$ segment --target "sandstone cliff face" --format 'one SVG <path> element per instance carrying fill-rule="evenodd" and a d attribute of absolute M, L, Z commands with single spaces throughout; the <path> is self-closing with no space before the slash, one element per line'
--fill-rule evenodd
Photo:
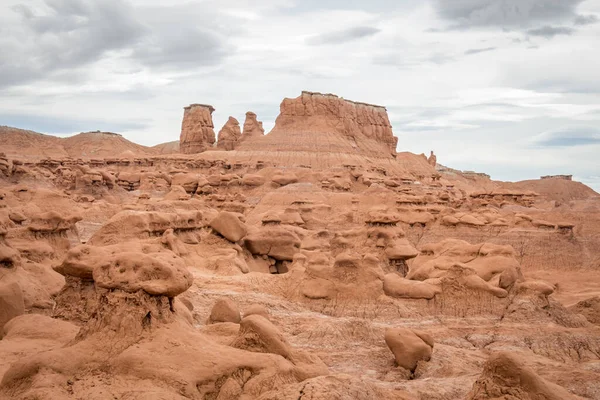
<path fill-rule="evenodd" d="M 240 125 L 237 119 L 231 116 L 230 116 L 228 120 L 223 127 L 219 132 L 218 137 L 217 147 L 221 149 L 229 151 L 234 149 L 240 139 L 242 134 L 240 129 Z"/>
<path fill-rule="evenodd" d="M 199 153 L 205 151 L 214 145 L 215 141 L 215 136 L 214 127 L 212 119 L 212 113 L 215 109 L 211 105 L 196 104 L 192 104 L 184 108 L 184 114 L 180 139 L 180 151 L 185 154 L 190 154 Z"/>
<path fill-rule="evenodd" d="M 249 111 L 246 113 L 246 117 L 243 128 L 243 132 L 244 138 L 247 138 L 257 136 L 264 136 L 264 129 L 261 122 L 257 120 L 257 115 L 253 112 Z"/>
<path fill-rule="evenodd" d="M 310 92 L 305 92 L 295 99 L 284 99 L 280 107 L 280 112 L 272 131 L 262 139 L 245 140 L 239 150 L 248 150 L 267 149 L 271 150 L 352 154 L 391 158 L 396 154 L 397 139 L 393 134 L 387 112 L 384 107 L 346 100 L 335 95 Z"/>

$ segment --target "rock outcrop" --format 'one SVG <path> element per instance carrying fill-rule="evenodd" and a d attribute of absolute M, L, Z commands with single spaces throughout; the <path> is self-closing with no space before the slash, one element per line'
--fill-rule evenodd
<path fill-rule="evenodd" d="M 280 112 L 272 131 L 267 136 L 245 140 L 239 149 L 250 150 L 269 150 L 356 154 L 377 157 L 393 157 L 396 152 L 397 139 L 393 134 L 391 125 L 385 107 L 350 101 L 331 94 L 324 94 L 304 91 L 302 95 L 294 99 L 284 99 L 280 107 Z M 245 124 L 243 137 L 246 133 L 246 124 Z"/>
<path fill-rule="evenodd" d="M 243 137 L 246 138 L 255 137 L 264 135 L 264 129 L 262 125 L 262 122 L 257 120 L 257 115 L 253 112 L 249 111 L 246 113 L 246 117 L 243 128 Z"/>
<path fill-rule="evenodd" d="M 237 119 L 231 116 L 230 116 L 228 120 L 223 127 L 219 132 L 218 137 L 217 147 L 221 149 L 229 151 L 234 149 L 240 139 L 242 134 L 240 129 L 240 125 Z"/>
<path fill-rule="evenodd" d="M 184 108 L 184 114 L 180 138 L 180 151 L 185 154 L 192 154 L 204 152 L 215 144 L 215 136 L 214 127 L 212 119 L 212 113 L 215 109 L 211 105 L 196 104 L 192 104 Z"/>
<path fill-rule="evenodd" d="M 404 328 L 387 328 L 385 334 L 385 341 L 395 357 L 396 363 L 401 367 L 411 371 L 415 370 L 419 361 L 429 361 L 431 358 L 434 342 L 432 338 L 427 334 L 421 331 Z"/>

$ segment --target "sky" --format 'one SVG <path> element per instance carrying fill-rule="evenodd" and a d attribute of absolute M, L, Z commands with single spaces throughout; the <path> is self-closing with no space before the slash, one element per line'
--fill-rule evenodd
<path fill-rule="evenodd" d="M 210 103 L 217 109 L 213 115 L 216 133 L 231 114 L 243 123 L 245 111 L 255 111 L 267 132 L 273 127 L 282 98 L 299 96 L 302 90 L 333 93 L 348 99 L 387 106 L 395 135 L 399 137 L 398 150 L 425 154 L 434 149 L 439 163 L 458 169 L 489 173 L 493 179 L 515 181 L 553 174 L 574 174 L 574 178 L 600 191 L 600 0 L 174 0 L 0 0 L 0 124 L 63 136 L 90 130 L 114 131 L 135 142 L 149 146 L 179 139 L 183 107 L 191 103 Z"/>

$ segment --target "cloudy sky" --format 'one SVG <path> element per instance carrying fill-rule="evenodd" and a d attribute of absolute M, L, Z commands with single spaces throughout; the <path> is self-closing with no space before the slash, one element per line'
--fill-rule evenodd
<path fill-rule="evenodd" d="M 148 145 L 179 139 L 183 106 L 195 102 L 213 104 L 216 132 L 231 114 L 242 122 L 246 111 L 256 111 L 267 131 L 273 126 L 283 97 L 295 97 L 305 90 L 335 93 L 345 98 L 387 106 L 395 133 L 399 138 L 398 150 L 419 153 L 434 150 L 440 163 L 456 168 L 486 172 L 503 181 L 536 178 L 544 174 L 569 173 L 600 191 L 600 0 L 154 0 L 0 0 L 0 124 L 60 135 L 99 129 L 121 133 L 132 141 Z"/>

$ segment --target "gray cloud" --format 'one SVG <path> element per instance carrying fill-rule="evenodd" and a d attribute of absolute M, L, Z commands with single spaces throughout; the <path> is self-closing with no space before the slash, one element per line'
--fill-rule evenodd
<path fill-rule="evenodd" d="M 367 26 L 359 26 L 337 31 L 329 32 L 313 36 L 306 40 L 307 44 L 311 45 L 315 45 L 338 44 L 356 40 L 377 34 L 380 30 L 376 28 Z"/>
<path fill-rule="evenodd" d="M 164 30 L 159 34 L 153 33 L 143 38 L 139 45 L 134 48 L 132 58 L 143 65 L 160 68 L 186 68 L 218 64 L 226 55 L 226 44 L 216 35 L 193 26 Z"/>
<path fill-rule="evenodd" d="M 547 131 L 533 137 L 531 143 L 533 146 L 550 147 L 568 147 L 585 145 L 600 144 L 600 130 L 592 127 L 563 127 L 558 129 Z"/>
<path fill-rule="evenodd" d="M 232 49 L 228 47 L 224 37 L 235 32 L 235 18 L 204 9 L 194 4 L 188 4 L 164 7 L 142 7 L 134 8 L 124 0 L 44 0 L 45 8 L 33 9 L 24 3 L 16 5 L 10 9 L 19 18 L 6 28 L 0 38 L 0 87 L 19 85 L 40 79 L 53 80 L 66 74 L 87 72 L 83 68 L 104 58 L 112 51 L 121 51 L 121 57 L 128 57 L 138 65 L 152 68 L 181 70 L 219 63 Z"/>
<path fill-rule="evenodd" d="M 594 24 L 600 21 L 600 19 L 595 15 L 578 15 L 574 20 L 574 24 L 578 26 L 581 26 Z"/>
<path fill-rule="evenodd" d="M 218 64 L 230 53 L 235 50 L 227 44 L 226 37 L 241 33 L 239 29 L 235 28 L 237 21 L 235 17 L 221 15 L 217 8 L 213 9 L 207 6 L 201 7 L 197 4 L 188 3 L 180 5 L 157 7 L 142 7 L 137 10 L 138 18 L 145 28 L 145 34 L 135 43 L 131 56 L 134 61 L 140 64 L 151 68 L 180 70 Z"/>
<path fill-rule="evenodd" d="M 529 27 L 538 23 L 571 20 L 575 15 L 575 8 L 584 0 L 462 0 L 458 1 L 440 0 L 434 0 L 434 5 L 439 16 L 452 22 L 454 28 L 487 27 L 518 28 Z"/>
<path fill-rule="evenodd" d="M 531 36 L 543 37 L 549 39 L 553 38 L 554 36 L 561 35 L 571 35 L 575 31 L 573 28 L 561 26 L 545 26 L 541 27 L 527 30 L 526 33 Z"/>
<path fill-rule="evenodd" d="M 486 52 L 493 51 L 497 49 L 496 47 L 486 47 L 488 48 L 483 48 L 469 49 L 463 54 L 468 55 L 469 55 L 481 53 Z"/>
<path fill-rule="evenodd" d="M 93 0 L 45 0 L 45 13 L 35 12 L 24 4 L 16 5 L 12 10 L 20 15 L 20 22 L 7 29 L 0 40 L 0 87 L 24 83 L 43 77 L 52 77 L 52 74 L 63 69 L 75 68 L 101 59 L 106 52 L 124 48 L 136 41 L 144 31 L 142 27 L 132 16 L 134 11 L 128 4 L 120 0 L 97 1 Z"/>

